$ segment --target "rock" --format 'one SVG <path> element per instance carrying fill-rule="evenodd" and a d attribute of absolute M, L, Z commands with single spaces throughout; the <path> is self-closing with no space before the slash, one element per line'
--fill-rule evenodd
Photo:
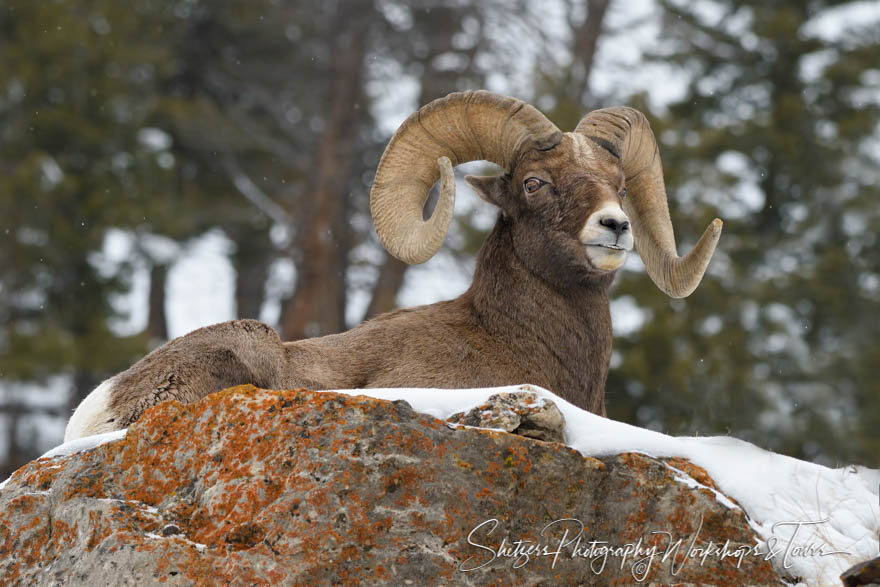
<path fill-rule="evenodd" d="M 854 566 L 841 575 L 841 579 L 846 587 L 851 587 L 864 586 L 869 587 L 876 586 L 880 587 L 880 557 L 860 563 Z"/>
<path fill-rule="evenodd" d="M 565 443 L 565 421 L 561 412 L 553 402 L 540 397 L 534 392 L 523 392 L 521 393 L 503 393 L 490 396 L 485 403 L 465 413 L 461 412 L 454 414 L 448 418 L 448 422 L 475 427 L 499 429 L 516 434 L 545 441 Z"/>
<path fill-rule="evenodd" d="M 502 432 L 450 427 L 444 422 L 413 411 L 408 404 L 339 394 L 298 391 L 268 392 L 245 386 L 211 395 L 193 406 L 168 401 L 149 409 L 124 438 L 76 455 L 32 462 L 16 472 L 0 494 L 0 584 L 36 585 L 349 584 L 477 585 L 636 584 L 682 583 L 732 585 L 779 583 L 777 574 L 761 556 L 723 557 L 688 549 L 726 544 L 730 552 L 756 543 L 742 511 L 721 506 L 709 489 L 689 489 L 665 463 L 640 454 L 628 453 L 600 459 L 586 457 L 562 444 L 542 442 Z M 646 548 L 670 546 L 668 536 L 653 531 L 671 534 L 673 548 L 668 560 L 646 559 Z M 644 549 L 640 554 L 615 549 L 638 544 Z"/>

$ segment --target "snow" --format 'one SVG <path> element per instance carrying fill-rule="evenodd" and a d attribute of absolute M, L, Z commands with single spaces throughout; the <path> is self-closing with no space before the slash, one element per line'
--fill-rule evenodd
<path fill-rule="evenodd" d="M 839 575 L 854 564 L 877 556 L 880 525 L 880 471 L 857 466 L 833 469 L 767 451 L 747 442 L 732 437 L 674 437 L 611 420 L 586 412 L 548 391 L 530 384 L 486 389 L 428 389 L 414 388 L 334 390 L 349 395 L 362 395 L 391 401 L 404 399 L 417 411 L 444 420 L 454 413 L 469 410 L 483 403 L 493 394 L 505 392 L 534 392 L 540 399 L 553 401 L 565 417 L 567 445 L 587 456 L 601 457 L 626 452 L 639 452 L 655 457 L 682 457 L 705 469 L 721 491 L 711 490 L 725 507 L 735 509 L 741 505 L 760 540 L 758 545 L 778 569 L 787 577 L 796 577 L 808 585 L 839 584 Z M 46 453 L 41 459 L 70 455 L 125 437 L 126 429 L 71 441 Z M 668 464 L 676 479 L 690 487 L 704 487 L 682 471 Z"/>
<path fill-rule="evenodd" d="M 67 456 L 95 448 L 106 443 L 121 439 L 126 435 L 127 429 L 123 429 L 104 433 L 72 440 L 52 449 L 41 456 L 40 458 L 50 458 L 62 456 Z"/>

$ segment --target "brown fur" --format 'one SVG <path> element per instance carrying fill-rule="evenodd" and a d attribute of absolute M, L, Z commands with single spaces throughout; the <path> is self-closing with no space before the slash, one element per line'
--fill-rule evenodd
<path fill-rule="evenodd" d="M 109 406 L 119 429 L 136 420 L 147 407 L 168 398 L 191 403 L 226 386 L 249 383 L 268 388 L 307 388 L 424 387 L 461 388 L 530 383 L 549 389 L 581 408 L 604 415 L 604 390 L 610 359 L 612 334 L 607 290 L 615 274 L 593 269 L 577 236 L 591 212 L 616 199 L 624 178 L 616 159 L 598 147 L 588 170 L 575 157 L 572 137 L 566 134 L 555 149 L 525 149 L 515 160 L 510 173 L 494 178 L 468 178 L 483 198 L 502 209 L 497 222 L 480 251 L 472 286 L 457 299 L 385 314 L 342 334 L 284 343 L 270 327 L 254 320 L 237 320 L 200 329 L 160 347 L 115 379 Z M 552 183 L 527 196 L 522 189 L 523 180 L 536 175 Z"/>

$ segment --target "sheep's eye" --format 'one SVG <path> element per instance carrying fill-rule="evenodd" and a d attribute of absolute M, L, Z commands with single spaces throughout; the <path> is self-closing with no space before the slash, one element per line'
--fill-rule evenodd
<path fill-rule="evenodd" d="M 548 182 L 546 182 L 537 178 L 532 177 L 525 180 L 524 183 L 524 188 L 526 193 L 530 194 L 534 193 L 544 185 Z"/>
<path fill-rule="evenodd" d="M 625 199 L 627 195 L 627 191 L 626 187 L 622 187 L 618 194 L 621 199 Z"/>

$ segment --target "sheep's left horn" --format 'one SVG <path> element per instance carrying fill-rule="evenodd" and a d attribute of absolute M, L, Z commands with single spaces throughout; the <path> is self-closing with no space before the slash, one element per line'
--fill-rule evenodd
<path fill-rule="evenodd" d="M 710 224 L 692 251 L 680 259 L 677 253 L 672 224 L 669 213 L 661 162 L 655 138 L 646 117 L 634 108 L 616 107 L 593 111 L 583 118 L 575 130 L 593 140 L 619 158 L 625 174 L 628 196 L 623 202 L 623 207 L 632 222 L 636 246 L 650 276 L 656 285 L 669 296 L 677 298 L 686 297 L 696 289 L 703 276 L 720 237 L 722 222 L 717 218 Z"/>
<path fill-rule="evenodd" d="M 518 151 L 526 145 L 547 149 L 561 142 L 562 135 L 558 128 L 535 108 L 519 100 L 485 91 L 468 91 L 451 94 L 428 104 L 409 117 L 395 133 L 381 158 L 371 192 L 371 211 L 378 236 L 389 253 L 411 265 L 429 260 L 442 245 L 452 219 L 455 191 L 453 166 L 476 160 L 488 160 L 508 169 Z M 423 210 L 429 191 L 438 178 L 442 179 L 440 197 L 432 217 L 423 221 Z"/>

